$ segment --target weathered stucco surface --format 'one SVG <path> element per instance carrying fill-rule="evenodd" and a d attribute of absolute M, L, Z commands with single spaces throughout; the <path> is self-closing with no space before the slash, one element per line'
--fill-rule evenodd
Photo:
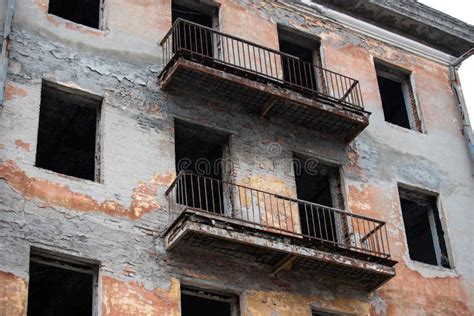
<path fill-rule="evenodd" d="M 448 67 L 345 29 L 334 22 L 304 13 L 288 4 L 274 1 L 221 0 L 220 20 L 223 31 L 278 49 L 277 22 L 321 38 L 325 67 L 360 80 L 366 109 L 372 113 L 369 126 L 350 146 L 309 130 L 247 114 L 240 104 L 189 91 L 160 91 L 156 78 L 162 66 L 158 43 L 171 25 L 170 0 L 105 0 L 105 30 L 94 30 L 47 14 L 48 0 L 17 0 L 11 46 L 5 105 L 0 123 L 0 315 L 25 315 L 26 309 L 30 246 L 100 261 L 100 308 L 103 315 L 179 315 L 179 282 L 209 286 L 239 294 L 242 315 L 310 315 L 310 306 L 361 315 L 472 315 L 474 311 L 474 280 L 472 242 L 474 185 L 459 116 L 449 81 Z M 291 197 L 296 195 L 293 170 L 287 164 L 294 151 L 338 164 L 342 166 L 344 202 L 349 211 L 387 221 L 392 255 L 398 261 L 396 277 L 370 295 L 321 279 L 319 275 L 284 271 L 270 278 L 270 268 L 195 250 L 166 254 L 161 236 L 168 224 L 168 206 L 164 192 L 175 176 L 174 153 L 174 117 L 229 131 L 233 181 Z M 94 182 L 72 178 L 35 167 L 41 83 L 42 78 L 104 97 L 99 128 L 101 148 L 101 182 Z M 397 182 L 440 194 L 442 220 L 446 222 L 449 248 L 455 268 L 450 270 L 413 262 L 409 259 L 398 197 Z M 425 133 L 399 128 L 384 121 L 373 61 L 373 56 L 411 71 Z"/>

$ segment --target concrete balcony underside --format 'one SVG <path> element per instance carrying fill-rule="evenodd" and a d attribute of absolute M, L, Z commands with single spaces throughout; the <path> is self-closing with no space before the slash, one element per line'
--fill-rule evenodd
<path fill-rule="evenodd" d="M 200 60 L 196 62 L 177 55 L 174 59 L 169 62 L 168 67 L 161 78 L 161 89 L 173 88 L 178 91 L 184 89 L 199 93 L 228 98 L 237 102 L 244 106 L 248 112 L 264 117 L 275 118 L 324 133 L 338 139 L 348 142 L 355 138 L 360 132 L 368 126 L 370 113 L 360 109 L 354 108 L 342 102 L 321 96 L 314 96 L 310 97 L 272 82 L 259 76 L 228 65 L 215 63 L 208 65 Z"/>
<path fill-rule="evenodd" d="M 272 266 L 272 273 L 284 273 L 289 270 L 315 272 L 332 282 L 343 283 L 367 291 L 371 291 L 379 287 L 390 279 L 395 276 L 395 261 L 337 247 L 327 244 L 310 242 L 301 237 L 282 234 L 264 230 L 251 224 L 193 209 L 188 208 L 173 222 L 164 235 L 167 250 L 191 248 L 214 252 L 218 254 L 235 257 L 252 262 Z"/>

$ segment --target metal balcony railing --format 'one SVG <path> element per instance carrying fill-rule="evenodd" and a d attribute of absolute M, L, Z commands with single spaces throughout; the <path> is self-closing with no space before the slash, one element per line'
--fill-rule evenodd
<path fill-rule="evenodd" d="M 247 41 L 186 20 L 177 19 L 171 28 L 160 43 L 164 60 L 165 67 L 160 76 L 164 74 L 177 58 L 182 57 L 195 61 L 259 82 L 272 83 L 299 92 L 308 97 L 321 99 L 342 104 L 350 109 L 363 110 L 363 101 L 359 81 L 304 61 L 294 56 Z"/>
<path fill-rule="evenodd" d="M 390 252 L 385 222 L 333 208 L 301 200 L 286 197 L 256 189 L 186 172 L 180 172 L 166 192 L 169 202 L 169 210 L 172 222 L 188 209 L 224 218 L 228 218 L 253 228 L 294 238 L 327 248 L 354 252 L 386 259 L 390 259 Z"/>

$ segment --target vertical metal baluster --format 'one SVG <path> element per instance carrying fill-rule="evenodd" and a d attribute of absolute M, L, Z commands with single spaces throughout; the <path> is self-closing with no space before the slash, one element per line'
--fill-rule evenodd
<path fill-rule="evenodd" d="M 211 197 L 212 195 L 211 201 L 212 199 L 213 212 L 216 213 L 215 210 L 214 192 L 214 182 L 217 180 L 210 180 L 212 179 L 209 180 L 211 185 L 210 187 L 211 191 Z"/>
<path fill-rule="evenodd" d="M 360 250 L 361 249 L 365 248 L 364 247 L 363 243 L 362 243 L 360 227 L 359 219 L 356 217 L 354 217 L 356 221 L 357 227 L 357 235 L 356 242 L 358 242 Z"/>
<path fill-rule="evenodd" d="M 387 226 L 387 224 L 385 224 L 384 227 L 384 233 L 387 246 L 387 253 L 388 257 L 392 256 L 390 254 L 390 247 L 388 239 Z"/>
<path fill-rule="evenodd" d="M 246 188 L 244 188 L 245 196 L 245 201 L 247 213 L 247 216 L 250 223 L 250 209 L 247 198 L 247 193 L 248 189 Z"/>
<path fill-rule="evenodd" d="M 353 244 L 351 238 L 353 236 L 354 236 L 353 241 L 354 239 L 355 247 L 357 247 L 357 239 L 355 237 L 355 228 L 353 218 L 353 216 L 347 216 L 349 217 L 351 222 L 350 229 L 350 231 L 348 228 L 349 245 L 350 248 L 353 248 Z"/>
<path fill-rule="evenodd" d="M 291 232 L 292 232 L 296 231 L 294 230 L 295 224 L 293 216 L 293 211 L 292 207 L 293 203 L 291 200 L 288 200 L 289 204 L 290 211 L 291 225 Z"/>
<path fill-rule="evenodd" d="M 270 207 L 270 212 L 272 219 L 273 227 L 276 228 L 278 227 L 275 221 L 276 221 L 275 214 L 273 208 L 273 196 L 270 192 L 268 195 Z"/>
<path fill-rule="evenodd" d="M 229 57 L 229 38 L 226 36 L 221 37 L 224 39 L 225 39 L 225 49 L 223 49 L 222 58 L 226 64 L 230 62 Z M 226 51 L 227 49 L 227 53 Z"/>
<path fill-rule="evenodd" d="M 232 212 L 228 212 L 228 214 L 226 214 L 225 209 L 224 200 L 224 182 L 220 181 L 218 183 L 218 195 L 219 209 L 220 213 L 225 215 L 230 215 L 232 218 Z M 219 192 L 220 189 L 220 194 Z"/>
<path fill-rule="evenodd" d="M 256 191 L 257 195 L 256 199 L 257 199 L 258 212 L 258 216 L 259 222 L 260 222 L 262 218 L 261 213 L 261 208 L 260 203 L 259 192 L 258 190 Z M 266 219 L 266 224 L 268 223 L 268 219 L 266 217 L 265 221 Z"/>
<path fill-rule="evenodd" d="M 207 179 L 206 177 L 202 177 L 202 178 L 204 182 L 204 191 L 206 206 L 206 211 L 210 212 L 209 208 L 209 204 L 207 190 L 207 186 L 206 179 Z"/>
<path fill-rule="evenodd" d="M 378 255 L 383 255 L 385 252 L 385 248 L 382 233 L 383 228 L 383 224 L 379 223 L 378 222 L 379 227 L 377 231 L 378 239 L 380 243 L 379 252 L 381 253 Z"/>
<path fill-rule="evenodd" d="M 280 230 L 282 230 L 281 220 L 280 215 L 279 200 L 277 196 L 275 195 L 273 195 L 273 199 L 274 198 L 276 202 L 277 212 L 279 227 Z"/>
<path fill-rule="evenodd" d="M 243 219 L 244 209 L 243 204 L 242 206 L 241 191 L 242 188 L 240 186 L 236 187 L 238 188 L 238 192 L 239 200 L 240 210 L 242 219 Z"/>
<path fill-rule="evenodd" d="M 248 44 L 246 44 L 247 50 L 249 61 L 249 69 L 252 70 L 252 63 L 251 58 L 250 47 L 252 47 Z"/>
<path fill-rule="evenodd" d="M 323 235 L 321 223 L 319 208 L 318 206 L 315 206 L 316 210 L 316 215 L 318 222 L 318 227 L 319 237 L 322 242 L 324 240 Z M 316 229 L 315 232 L 316 234 Z"/>
<path fill-rule="evenodd" d="M 288 231 L 288 218 L 286 210 L 285 199 L 282 199 L 283 205 L 283 209 L 285 217 L 284 218 L 285 226 L 285 230 Z"/>
<path fill-rule="evenodd" d="M 327 225 L 325 208 L 322 208 L 323 214 L 322 212 L 323 218 L 324 226 L 323 224 L 325 234 L 325 238 L 322 239 L 326 239 L 324 240 L 328 241 L 329 236 L 327 228 Z"/>
<path fill-rule="evenodd" d="M 203 30 L 200 26 L 199 28 L 199 37 L 200 51 L 202 55 L 207 56 L 207 55 L 204 50 L 203 45 Z M 204 33 L 205 35 L 205 31 L 204 29 Z"/>
<path fill-rule="evenodd" d="M 363 231 L 364 231 L 363 235 L 364 237 L 367 236 L 366 226 L 366 222 L 365 219 L 362 219 Z M 367 238 L 366 238 L 368 250 L 371 251 L 371 247 L 370 240 Z"/>
<path fill-rule="evenodd" d="M 203 209 L 201 194 L 201 193 L 200 176 L 196 175 L 195 177 L 196 177 L 198 189 L 199 206 L 200 209 Z M 194 178 L 194 175 L 193 176 Z"/>
<path fill-rule="evenodd" d="M 255 212 L 254 202 L 254 198 L 253 189 L 250 189 L 250 193 L 252 208 L 252 214 L 253 222 L 256 223 L 260 223 L 256 221 Z"/>
<path fill-rule="evenodd" d="M 331 232 L 332 241 L 335 245 L 337 243 L 336 241 L 335 234 L 333 226 L 333 219 L 335 212 L 333 210 L 327 209 L 328 213 L 329 220 L 330 224 Z"/>
<path fill-rule="evenodd" d="M 306 217 L 306 229 L 307 233 L 305 234 L 311 236 L 310 229 L 309 221 L 308 217 L 307 204 L 305 203 L 303 203 Z M 314 227 L 314 223 L 313 221 L 313 225 Z M 302 232 L 303 234 L 303 231 Z"/>
<path fill-rule="evenodd" d="M 258 48 L 259 59 L 260 61 L 262 74 L 263 73 L 266 75 L 267 75 L 267 66 L 265 56 L 264 56 L 263 60 L 263 64 L 265 68 L 265 71 L 263 72 L 262 63 L 262 59 L 260 51 L 261 53 L 262 49 L 260 48 Z"/>
<path fill-rule="evenodd" d="M 271 57 L 272 53 L 270 51 L 266 51 L 266 52 L 268 55 L 268 60 L 270 68 L 270 73 L 272 77 L 276 77 L 276 73 L 274 76 L 273 72 L 273 68 L 272 66 Z"/>
<path fill-rule="evenodd" d="M 268 227 L 272 227 L 272 226 L 268 220 L 268 212 L 266 204 L 266 195 L 268 195 L 264 192 L 262 192 L 263 198 L 263 209 L 265 213 L 265 217 L 267 221 L 267 225 Z"/>
<path fill-rule="evenodd" d="M 275 77 L 278 77 L 278 65 L 279 65 L 276 58 L 277 54 L 273 54 L 274 58 L 274 62 L 276 74 Z M 283 74 L 283 56 L 281 55 L 277 55 L 280 56 L 280 61 L 281 61 L 280 65 L 282 70 L 282 76 Z M 284 81 L 284 77 L 282 78 L 278 78 L 279 80 L 283 82 Z"/>
<path fill-rule="evenodd" d="M 313 209 L 314 205 L 311 205 L 311 215 L 313 227 L 313 237 L 316 239 L 318 239 L 322 240 L 322 234 L 320 233 L 318 238 L 318 230 L 319 228 L 320 230 L 319 215 L 319 211 L 317 207 L 316 206 L 316 211 Z M 316 218 L 318 221 L 318 228 L 316 226 Z"/>
<path fill-rule="evenodd" d="M 183 176 L 184 191 L 185 203 L 186 206 L 190 206 L 188 202 L 187 188 L 186 181 L 185 177 Z"/>
<path fill-rule="evenodd" d="M 187 50 L 188 47 L 187 42 L 187 34 L 186 30 L 187 24 L 185 23 L 183 23 L 183 35 L 184 47 L 182 47 L 182 49 Z"/>
<path fill-rule="evenodd" d="M 298 71 L 297 69 L 297 74 L 299 77 L 300 81 L 300 85 L 305 88 L 304 82 L 303 82 L 301 74 L 301 66 L 304 62 L 300 60 L 297 60 L 295 61 L 297 66 Z"/>

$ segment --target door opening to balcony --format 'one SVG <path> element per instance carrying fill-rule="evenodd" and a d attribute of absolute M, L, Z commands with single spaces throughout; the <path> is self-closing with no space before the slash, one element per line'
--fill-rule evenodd
<path fill-rule="evenodd" d="M 197 125 L 187 123 L 176 119 L 175 124 L 175 153 L 176 171 L 189 173 L 178 186 L 179 192 L 177 198 L 179 203 L 194 208 L 214 213 L 223 214 L 226 203 L 224 195 L 222 181 L 226 173 L 225 161 L 228 151 L 228 135 L 224 133 L 216 131 Z"/>
<path fill-rule="evenodd" d="M 297 86 L 306 90 L 317 91 L 320 84 L 321 79 L 320 69 L 313 65 L 321 66 L 320 45 L 319 41 L 305 36 L 297 32 L 293 32 L 283 28 L 279 28 L 278 32 L 280 52 L 286 53 L 299 59 L 297 60 L 283 56 L 282 54 L 281 59 L 283 71 L 283 77 L 286 82 Z"/>
<path fill-rule="evenodd" d="M 217 292 L 191 287 L 182 287 L 181 292 L 181 315 L 186 316 L 196 315 L 217 316 L 238 316 L 238 297 L 231 294 Z"/>
<path fill-rule="evenodd" d="M 172 2 L 172 22 L 175 23 L 177 19 L 180 19 L 188 21 L 193 23 L 188 23 L 184 22 L 179 25 L 179 33 L 173 47 L 174 53 L 179 49 L 181 53 L 194 54 L 199 56 L 210 57 L 214 56 L 214 42 L 212 33 L 207 29 L 198 27 L 194 24 L 198 24 L 210 28 L 218 29 L 218 7 L 213 6 L 199 2 L 176 0 Z"/>
<path fill-rule="evenodd" d="M 329 208 L 343 208 L 342 196 L 340 186 L 340 180 L 338 168 L 324 164 L 313 158 L 305 158 L 298 156 L 294 156 L 294 167 L 297 193 L 298 199 L 312 203 L 299 203 L 299 209 L 301 229 L 303 235 L 332 243 L 337 243 L 342 238 L 341 234 L 342 228 L 342 219 L 340 214 L 334 212 Z"/>
<path fill-rule="evenodd" d="M 445 235 L 438 211 L 436 196 L 429 195 L 399 187 L 400 200 L 403 219 L 410 258 L 413 260 L 433 265 L 443 266 L 450 269 L 450 263 L 446 243 Z"/>

